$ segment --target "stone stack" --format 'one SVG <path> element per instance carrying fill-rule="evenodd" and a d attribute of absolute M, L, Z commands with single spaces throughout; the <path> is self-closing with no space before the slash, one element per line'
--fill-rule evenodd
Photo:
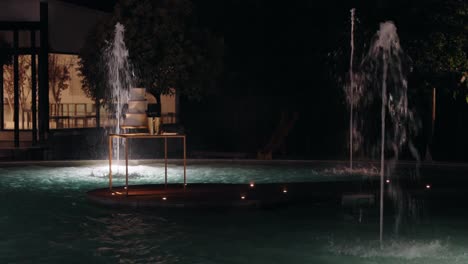
<path fill-rule="evenodd" d="M 146 115 L 147 107 L 147 101 L 145 98 L 146 92 L 145 88 L 131 88 L 130 90 L 128 104 L 128 110 L 126 114 L 125 113 L 125 118 L 124 123 L 122 127 L 127 128 L 142 128 L 147 127 L 147 113 Z"/>

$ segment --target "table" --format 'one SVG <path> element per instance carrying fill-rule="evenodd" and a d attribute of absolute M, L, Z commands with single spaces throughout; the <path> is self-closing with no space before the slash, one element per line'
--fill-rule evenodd
<path fill-rule="evenodd" d="M 184 182 L 183 187 L 185 191 L 186 185 L 186 136 L 182 134 L 162 134 L 154 135 L 146 133 L 127 133 L 125 134 L 110 134 L 108 138 L 109 146 L 109 188 L 112 192 L 112 156 L 113 142 L 113 138 L 120 138 L 124 139 L 125 158 L 126 174 L 126 185 L 125 183 L 126 195 L 128 196 L 128 143 L 128 139 L 132 139 L 136 138 L 141 139 L 164 139 L 164 148 L 165 170 L 165 188 L 167 188 L 167 138 L 179 138 L 183 140 L 183 153 L 184 175 Z"/>

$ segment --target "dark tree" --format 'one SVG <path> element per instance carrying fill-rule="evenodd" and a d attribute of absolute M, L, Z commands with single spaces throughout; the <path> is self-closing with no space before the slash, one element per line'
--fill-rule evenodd
<path fill-rule="evenodd" d="M 69 83 L 71 79 L 70 72 L 70 68 L 74 65 L 70 62 L 59 62 L 59 56 L 55 54 L 49 54 L 48 59 L 48 67 L 49 85 L 49 89 L 51 89 L 54 100 L 55 106 L 56 104 L 55 111 L 57 112 L 52 114 L 58 115 L 59 105 L 61 101 L 62 97 L 62 92 L 69 88 Z"/>
<path fill-rule="evenodd" d="M 135 85 L 145 88 L 160 101 L 160 95 L 177 94 L 193 98 L 201 98 L 205 92 L 214 86 L 223 66 L 223 39 L 200 27 L 194 12 L 194 7 L 189 0 L 161 1 L 139 0 L 121 0 L 117 4 L 112 16 L 109 20 L 99 24 L 90 35 L 87 42 L 80 55 L 81 60 L 79 68 L 84 78 L 83 82 L 87 94 L 96 99 L 106 99 L 108 86 L 106 82 L 106 69 L 102 59 L 102 52 L 107 43 L 113 36 L 114 25 L 119 22 L 125 26 L 125 42 L 129 52 L 129 56 L 135 76 Z"/>

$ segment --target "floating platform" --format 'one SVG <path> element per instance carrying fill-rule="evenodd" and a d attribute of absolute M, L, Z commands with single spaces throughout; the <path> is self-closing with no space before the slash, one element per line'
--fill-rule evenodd
<path fill-rule="evenodd" d="M 138 208 L 142 207 L 177 208 L 268 208 L 281 206 L 302 204 L 310 205 L 350 207 L 373 207 L 378 206 L 378 200 L 380 189 L 378 178 L 374 180 L 365 182 L 349 181 L 317 182 L 274 183 L 256 184 L 211 184 L 207 183 L 199 184 L 188 184 L 184 190 L 183 184 L 163 184 L 129 185 L 128 194 L 124 186 L 97 189 L 87 192 L 87 199 L 96 204 L 112 207 L 129 207 Z M 400 183 L 404 188 L 404 192 L 415 198 L 436 202 L 451 200 L 464 200 L 467 194 L 464 188 L 459 189 L 435 188 L 428 189 L 424 186 L 414 186 Z"/>
<path fill-rule="evenodd" d="M 357 189 L 355 184 L 345 183 L 347 182 L 319 183 L 304 182 L 300 183 L 240 184 L 190 184 L 184 189 L 182 184 L 171 184 L 133 185 L 129 186 L 128 193 L 124 186 L 118 187 L 97 189 L 87 192 L 87 198 L 94 203 L 107 206 L 122 207 L 154 207 L 177 208 L 220 208 L 224 207 L 239 208 L 251 208 L 272 207 L 296 203 L 335 202 L 333 203 L 340 204 L 343 193 L 349 191 Z"/>
<path fill-rule="evenodd" d="M 254 185 L 252 186 L 244 184 L 191 184 L 184 189 L 182 184 L 168 184 L 166 188 L 164 184 L 159 184 L 155 185 L 137 185 L 129 186 L 128 196 L 125 187 L 114 187 L 112 191 L 108 188 L 98 189 L 87 192 L 88 199 L 95 203 L 110 206 L 147 207 L 189 208 L 248 207 L 260 207 L 280 204 L 289 201 L 287 194 L 288 190 L 278 185 L 271 184 L 258 186 Z"/>

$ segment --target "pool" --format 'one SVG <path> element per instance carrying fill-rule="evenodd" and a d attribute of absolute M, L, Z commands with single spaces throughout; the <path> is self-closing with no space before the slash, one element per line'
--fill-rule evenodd
<path fill-rule="evenodd" d="M 200 210 L 116 209 L 97 206 L 87 201 L 85 193 L 91 189 L 105 187 L 108 183 L 107 175 L 108 169 L 106 161 L 92 162 L 78 162 L 2 164 L 0 168 L 0 188 L 2 207 L 0 214 L 0 263 L 204 263 L 422 263 L 468 263 L 468 213 L 464 204 L 445 199 L 443 204 L 426 200 L 417 216 L 406 221 L 398 231 L 394 230 L 394 215 L 391 211 L 386 214 L 385 241 L 381 249 L 378 240 L 378 208 L 365 208 L 363 219 L 359 222 L 353 209 L 321 203 L 257 210 Z M 365 164 L 361 173 L 351 175 L 344 170 L 345 163 L 289 162 L 232 162 L 190 161 L 187 170 L 188 183 L 248 183 L 338 181 L 349 180 L 361 181 L 367 177 L 374 177 L 375 165 Z M 164 183 L 164 164 L 154 163 L 134 162 L 130 168 L 130 184 Z M 430 180 L 436 192 L 438 184 L 436 177 L 459 179 L 466 175 L 467 168 L 463 166 L 422 167 L 422 182 Z M 184 175 L 180 164 L 169 164 L 169 182 L 181 182 Z M 125 183 L 121 167 L 113 179 L 116 185 Z M 399 174 L 403 175 L 410 170 L 405 167 Z M 457 182 L 451 181 L 452 185 L 460 186 Z"/>

